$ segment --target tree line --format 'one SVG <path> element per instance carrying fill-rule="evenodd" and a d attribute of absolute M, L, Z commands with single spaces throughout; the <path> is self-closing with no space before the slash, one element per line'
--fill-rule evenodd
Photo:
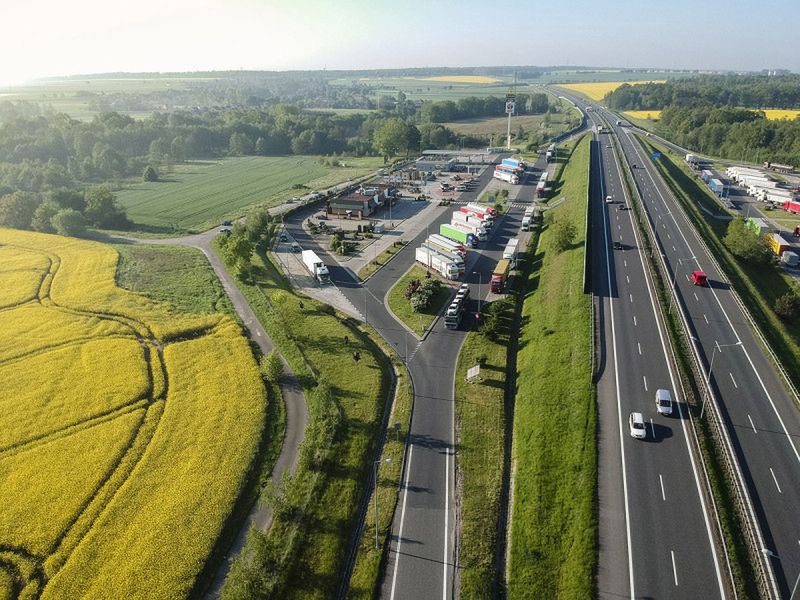
<path fill-rule="evenodd" d="M 676 80 L 661 84 L 624 85 L 606 96 L 609 106 L 618 110 L 661 110 L 659 128 L 661 133 L 676 144 L 708 154 L 736 160 L 756 162 L 769 161 L 800 166 L 800 119 L 770 121 L 758 108 L 800 108 L 800 75 L 782 76 L 718 76 Z"/>

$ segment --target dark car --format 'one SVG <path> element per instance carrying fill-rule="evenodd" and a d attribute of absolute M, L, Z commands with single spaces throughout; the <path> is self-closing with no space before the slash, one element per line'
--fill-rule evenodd
<path fill-rule="evenodd" d="M 621 242 L 619 241 L 614 241 L 613 244 L 613 249 L 618 250 L 624 249 L 623 248 L 623 246 Z"/>
<path fill-rule="evenodd" d="M 232 222 L 228 220 L 226 220 L 222 222 L 222 224 L 223 226 L 228 227 L 232 226 Z"/>

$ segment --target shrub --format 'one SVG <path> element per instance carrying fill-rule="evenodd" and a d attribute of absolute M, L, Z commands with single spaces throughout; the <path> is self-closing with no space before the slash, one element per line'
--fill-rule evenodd
<path fill-rule="evenodd" d="M 790 322 L 796 320 L 800 315 L 800 296 L 793 292 L 788 292 L 777 299 L 774 308 L 776 314 L 782 319 Z"/>
<path fill-rule="evenodd" d="M 574 224 L 568 221 L 561 220 L 555 222 L 553 225 L 552 241 L 553 247 L 556 252 L 561 252 L 569 249 L 577 234 L 577 230 Z"/>

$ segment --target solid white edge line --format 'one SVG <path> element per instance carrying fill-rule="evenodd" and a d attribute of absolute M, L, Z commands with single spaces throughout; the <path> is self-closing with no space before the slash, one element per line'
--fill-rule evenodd
<path fill-rule="evenodd" d="M 610 269 L 611 265 L 611 256 L 609 255 L 608 244 L 609 239 L 608 232 L 609 226 L 606 211 L 602 210 L 604 224 L 605 250 L 607 265 L 607 274 L 612 335 L 612 345 L 614 364 L 614 372 L 617 402 L 621 462 L 623 479 L 623 491 L 625 511 L 627 553 L 629 573 L 630 599 L 634 600 L 635 596 L 633 561 L 631 549 L 632 546 L 626 465 L 625 460 L 623 415 L 622 415 L 618 365 L 617 358 L 615 324 L 613 305 L 613 298 L 611 294 L 612 286 Z M 604 173 L 602 158 L 598 152 L 598 162 L 600 169 L 600 176 L 601 198 L 605 197 Z M 637 319 L 634 315 L 634 325 Z"/>
<path fill-rule="evenodd" d="M 446 463 L 445 486 L 446 490 L 445 499 L 445 525 L 444 529 L 445 533 L 443 556 L 443 584 L 442 595 L 443 600 L 447 600 L 448 551 L 449 513 L 449 485 L 450 481 L 449 474 L 449 464 L 450 452 L 446 451 Z"/>
<path fill-rule="evenodd" d="M 408 489 L 408 485 L 411 469 L 411 462 L 414 444 L 409 444 L 408 462 L 406 466 L 406 476 L 404 484 L 404 491 L 402 508 L 401 513 L 401 517 L 395 554 L 394 570 L 392 580 L 392 585 L 390 595 L 390 600 L 394 600 L 397 577 L 397 573 L 399 569 L 400 553 L 406 510 Z"/>
<path fill-rule="evenodd" d="M 676 395 L 678 410 L 687 451 L 690 461 L 698 495 L 700 502 L 718 582 L 720 597 L 724 599 L 726 595 L 716 547 L 714 540 L 705 499 L 702 492 L 702 488 L 697 468 L 691 446 L 685 418 L 682 410 L 675 378 L 666 345 L 661 321 L 658 316 L 650 280 L 647 274 L 642 253 L 637 253 L 641 267 L 645 275 L 645 279 L 652 308 L 656 317 L 656 322 L 663 353 L 667 364 L 671 384 Z M 639 241 L 639 233 L 633 221 L 634 217 L 630 216 L 635 238 Z M 618 159 L 615 155 L 619 172 L 622 178 L 622 170 Z M 637 151 L 637 157 L 641 157 Z"/>

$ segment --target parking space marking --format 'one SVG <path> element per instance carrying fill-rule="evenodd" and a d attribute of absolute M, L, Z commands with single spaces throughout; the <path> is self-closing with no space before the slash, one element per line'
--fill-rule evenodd
<path fill-rule="evenodd" d="M 730 377 L 733 383 L 734 387 L 738 389 L 738 385 L 737 385 L 735 380 L 732 374 L 732 372 L 729 372 Z"/>
<path fill-rule="evenodd" d="M 773 470 L 771 466 L 770 468 L 770 472 L 772 475 L 775 484 L 780 494 L 781 493 L 782 495 L 782 491 L 778 483 L 777 479 Z"/>
<path fill-rule="evenodd" d="M 707 317 L 704 313 L 703 315 L 704 319 L 707 325 L 708 323 L 709 325 L 709 322 Z"/>
<path fill-rule="evenodd" d="M 757 434 L 758 433 L 754 425 L 754 423 L 750 415 L 748 413 L 748 419 L 754 432 L 755 433 Z"/>

